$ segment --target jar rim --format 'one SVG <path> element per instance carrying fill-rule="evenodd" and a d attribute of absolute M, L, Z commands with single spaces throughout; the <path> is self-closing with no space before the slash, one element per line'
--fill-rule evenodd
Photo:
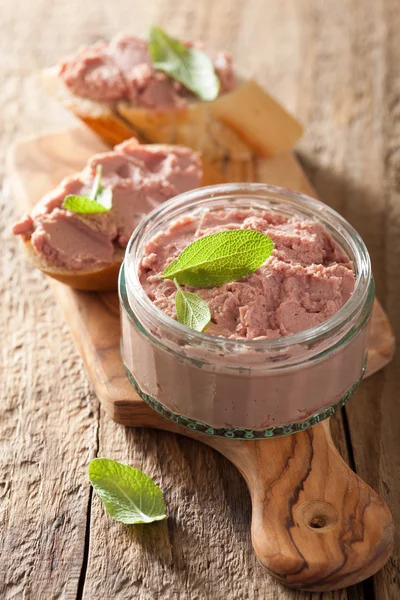
<path fill-rule="evenodd" d="M 231 183 L 203 187 L 180 194 L 158 206 L 145 217 L 134 231 L 128 243 L 125 254 L 125 267 L 126 281 L 134 296 L 136 302 L 166 328 L 189 344 L 204 345 L 209 346 L 211 342 L 215 350 L 237 349 L 272 352 L 285 350 L 295 345 L 314 343 L 339 329 L 346 323 L 355 319 L 362 307 L 367 296 L 372 275 L 370 258 L 366 246 L 358 233 L 340 214 L 320 201 L 298 192 L 281 187 L 262 183 Z M 142 257 L 138 255 L 139 244 L 147 232 L 150 240 L 152 231 L 161 219 L 168 217 L 168 223 L 179 217 L 175 214 L 186 207 L 190 210 L 195 206 L 206 207 L 208 202 L 231 197 L 254 200 L 260 202 L 267 200 L 272 201 L 274 195 L 277 201 L 277 206 L 281 202 L 294 208 L 294 213 L 301 217 L 305 212 L 309 214 L 309 218 L 318 218 L 322 224 L 331 225 L 351 248 L 357 267 L 354 291 L 345 304 L 327 320 L 309 329 L 277 338 L 259 340 L 233 339 L 211 335 L 193 330 L 167 315 L 150 300 L 140 282 L 138 275 L 138 263 Z M 272 210 L 266 206 L 264 210 Z"/>

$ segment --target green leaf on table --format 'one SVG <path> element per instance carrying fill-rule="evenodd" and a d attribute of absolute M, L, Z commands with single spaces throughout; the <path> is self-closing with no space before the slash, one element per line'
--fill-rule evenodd
<path fill-rule="evenodd" d="M 175 299 L 176 312 L 178 321 L 183 324 L 201 333 L 209 323 L 211 319 L 211 315 L 210 310 L 206 302 L 196 294 L 189 292 L 183 291 L 175 278 L 174 282 L 177 288 Z"/>
<path fill-rule="evenodd" d="M 218 96 L 220 83 L 215 71 L 213 64 L 210 58 L 206 53 L 196 49 L 187 47 L 177 40 L 169 36 L 159 27 L 151 27 L 149 37 L 149 50 L 153 65 L 155 69 L 162 71 L 181 83 L 202 100 L 207 101 L 213 100 Z"/>
<path fill-rule="evenodd" d="M 268 236 L 258 231 L 237 229 L 217 233 L 199 238 L 186 247 L 178 257 L 166 267 L 162 275 L 164 279 L 176 279 L 180 284 L 200 288 L 214 287 L 238 280 L 252 273 L 266 261 L 273 249 L 273 242 Z"/>
<path fill-rule="evenodd" d="M 163 494 L 160 488 L 146 475 L 140 470 L 110 459 L 102 458 L 96 458 L 91 461 L 88 471 L 90 480 L 94 490 L 101 498 L 111 518 L 126 524 L 148 523 L 166 518 Z"/>
<path fill-rule="evenodd" d="M 73 212 L 84 214 L 90 214 L 108 212 L 112 209 L 112 189 L 109 187 L 105 187 L 101 184 L 102 166 L 98 165 L 96 169 L 96 173 L 89 196 L 71 195 L 67 195 L 64 199 L 62 207 Z"/>

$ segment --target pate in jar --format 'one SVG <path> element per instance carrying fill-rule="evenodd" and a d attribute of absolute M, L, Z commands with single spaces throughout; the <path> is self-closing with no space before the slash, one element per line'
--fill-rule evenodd
<path fill-rule="evenodd" d="M 311 426 L 332 415 L 354 392 L 363 374 L 366 360 L 366 332 L 373 305 L 374 294 L 369 255 L 360 235 L 339 215 L 319 201 L 294 192 L 262 184 L 222 184 L 184 193 L 158 207 L 143 220 L 130 239 L 120 275 L 120 291 L 122 330 L 122 357 L 130 382 L 146 403 L 166 418 L 181 426 L 211 435 L 240 439 L 257 439 L 293 433 Z M 210 288 L 184 289 L 200 296 L 209 305 L 211 320 L 204 332 L 196 331 L 177 321 L 175 306 L 176 285 L 162 276 L 164 269 L 190 244 L 201 237 L 235 229 L 252 229 L 268 235 L 274 243 L 273 253 L 256 271 L 239 280 Z"/>

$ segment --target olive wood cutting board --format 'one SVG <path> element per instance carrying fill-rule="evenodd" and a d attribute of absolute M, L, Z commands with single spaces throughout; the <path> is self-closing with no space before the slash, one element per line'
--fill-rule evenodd
<path fill-rule="evenodd" d="M 239 469 L 247 483 L 252 499 L 252 541 L 257 557 L 272 576 L 289 586 L 302 589 L 326 590 L 344 587 L 362 580 L 376 572 L 389 558 L 393 541 L 393 526 L 390 512 L 384 501 L 351 470 L 341 458 L 332 441 L 328 420 L 299 433 L 279 438 L 251 441 L 222 439 L 186 430 L 164 419 L 143 402 L 130 385 L 124 371 L 119 352 L 120 332 L 118 293 L 95 293 L 75 291 L 61 283 L 48 279 L 62 308 L 95 390 L 104 409 L 113 420 L 124 425 L 157 428 L 183 434 L 201 441 L 221 452 Z M 7 168 L 11 191 L 22 211 L 28 211 L 44 193 L 56 186 L 62 177 L 80 170 L 92 154 L 106 150 L 106 146 L 89 131 L 80 127 L 19 141 L 10 149 Z M 256 159 L 250 164 L 225 164 L 225 180 L 267 182 L 316 196 L 292 152 L 267 159 Z M 375 301 L 368 339 L 367 377 L 390 362 L 394 350 L 394 337 L 387 317 L 379 303 Z"/>

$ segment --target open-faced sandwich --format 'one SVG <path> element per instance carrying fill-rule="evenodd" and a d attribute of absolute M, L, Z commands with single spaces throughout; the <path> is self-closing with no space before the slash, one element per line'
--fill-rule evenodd
<path fill-rule="evenodd" d="M 57 188 L 46 194 L 38 204 L 14 226 L 13 232 L 22 238 L 29 260 L 45 273 L 77 289 L 103 291 L 117 289 L 118 273 L 129 238 L 142 217 L 156 206 L 178 194 L 200 186 L 202 170 L 198 153 L 184 147 L 163 145 L 140 145 L 136 139 L 131 139 L 115 147 L 113 151 L 94 155 L 81 172 L 64 179 Z"/>
<path fill-rule="evenodd" d="M 44 75 L 47 86 L 65 106 L 109 143 L 115 144 L 134 135 L 142 142 L 181 144 L 201 152 L 204 164 L 210 165 L 222 160 L 248 160 L 255 154 L 266 157 L 290 149 L 301 135 L 301 126 L 285 110 L 253 81 L 238 82 L 235 78 L 230 55 L 221 51 L 213 52 L 199 42 L 189 43 L 173 39 L 158 27 L 152 27 L 148 41 L 129 35 L 119 34 L 109 42 L 100 41 L 90 46 L 81 48 L 76 55 L 61 61 L 57 66 L 47 69 Z"/>

